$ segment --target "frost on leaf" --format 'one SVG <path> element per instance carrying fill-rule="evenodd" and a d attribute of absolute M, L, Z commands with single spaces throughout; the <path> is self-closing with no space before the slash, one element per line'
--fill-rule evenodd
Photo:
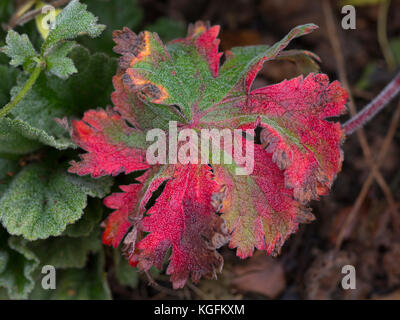
<path fill-rule="evenodd" d="M 237 249 L 237 255 L 242 258 L 251 256 L 255 248 L 271 254 L 278 253 L 286 239 L 297 230 L 299 224 L 311 222 L 315 218 L 306 206 L 307 202 L 327 193 L 340 169 L 343 158 L 340 146 L 344 138 L 340 125 L 326 120 L 344 113 L 347 94 L 337 81 L 330 83 L 325 74 L 311 74 L 252 91 L 251 84 L 265 61 L 277 59 L 291 59 L 307 70 L 314 69 L 316 56 L 306 51 L 295 50 L 283 51 L 291 40 L 311 32 L 317 28 L 313 23 L 297 27 L 273 46 L 254 46 L 235 48 L 226 53 L 225 61 L 221 64 L 218 35 L 219 27 L 199 22 L 189 27 L 188 37 L 163 44 L 155 33 L 144 32 L 137 35 L 127 28 L 114 32 L 115 51 L 120 54 L 119 69 L 113 80 L 115 90 L 112 96 L 114 109 L 88 111 L 82 120 L 73 122 L 72 135 L 74 142 L 86 151 L 80 162 L 72 162 L 71 172 L 96 176 L 144 171 L 135 183 L 121 187 L 122 191 L 105 198 L 105 204 L 115 210 L 104 222 L 103 242 L 116 247 L 123 242 L 123 250 L 131 265 L 147 270 L 153 266 L 161 269 L 164 263 L 168 263 L 167 271 L 175 288 L 181 288 L 189 277 L 196 282 L 203 276 L 213 278 L 222 269 L 223 259 L 216 249 L 229 242 L 229 247 Z M 147 130 L 158 128 L 167 131 L 169 121 L 178 121 L 178 131 L 185 129 L 247 129 L 247 136 L 235 136 L 235 140 L 250 143 L 254 150 L 254 170 L 247 175 L 237 175 L 236 170 L 242 166 L 222 143 L 216 146 L 235 161 L 229 165 L 210 162 L 206 164 L 181 164 L 149 165 L 145 160 Z"/>

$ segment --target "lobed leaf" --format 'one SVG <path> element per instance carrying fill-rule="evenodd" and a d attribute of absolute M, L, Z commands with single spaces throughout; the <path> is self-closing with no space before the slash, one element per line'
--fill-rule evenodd
<path fill-rule="evenodd" d="M 115 60 L 109 58 L 103 54 L 96 54 L 90 55 L 86 49 L 78 46 L 72 50 L 70 56 L 80 72 L 65 81 L 50 75 L 42 74 L 33 87 L 11 112 L 12 119 L 1 119 L 11 132 L 15 131 L 21 133 L 24 138 L 60 149 L 76 147 L 70 138 L 65 136 L 66 132 L 54 119 L 61 118 L 67 115 L 80 115 L 87 108 L 93 108 L 109 100 L 112 89 L 112 84 L 110 79 L 116 68 Z M 12 90 L 10 95 L 14 96 L 20 91 L 26 80 L 26 75 L 20 74 L 17 85 Z M 3 146 L 9 150 L 18 149 L 18 144 L 11 141 Z M 41 145 L 36 142 L 30 149 L 26 148 L 19 153 L 26 153 L 38 148 Z"/>
<path fill-rule="evenodd" d="M 73 48 L 75 46 L 75 42 L 69 41 L 68 42 L 64 42 L 57 45 L 54 48 L 46 57 L 46 70 L 50 73 L 62 79 L 67 79 L 71 75 L 78 72 L 74 64 L 72 59 L 67 56 Z"/>
<path fill-rule="evenodd" d="M 83 210 L 87 204 L 87 196 L 98 197 L 103 197 L 110 189 L 112 182 L 110 179 L 106 178 L 96 181 L 86 178 L 77 177 L 65 173 L 63 169 L 51 169 L 44 163 L 40 164 L 31 164 L 22 169 L 14 178 L 0 200 L 0 216 L 2 224 L 7 229 L 10 234 L 16 235 L 20 235 L 29 240 L 44 239 L 50 236 L 56 236 L 61 234 L 65 229 L 67 225 L 76 221 L 82 216 Z"/>
<path fill-rule="evenodd" d="M 145 151 L 144 146 L 146 145 L 145 136 L 142 131 L 133 128 L 127 125 L 121 116 L 110 109 L 106 111 L 102 110 L 86 112 L 82 121 L 72 121 L 72 139 L 76 144 L 88 152 L 88 153 L 81 155 L 82 161 L 78 162 L 73 161 L 68 172 L 84 175 L 90 174 L 95 178 L 100 176 L 109 175 L 116 175 L 122 172 L 130 173 L 130 172 L 149 168 L 145 161 Z"/>
<path fill-rule="evenodd" d="M 54 29 L 51 30 L 44 42 L 41 49 L 42 54 L 48 54 L 48 51 L 53 49 L 59 42 L 76 38 L 79 34 L 87 34 L 92 38 L 100 35 L 105 28 L 104 25 L 97 24 L 97 18 L 91 13 L 86 10 L 86 5 L 81 3 L 77 0 L 72 0 L 62 11 L 61 13 L 57 15 Z"/>
<path fill-rule="evenodd" d="M 19 66 L 23 66 L 25 70 L 31 70 L 34 63 L 34 59 L 37 55 L 35 50 L 27 35 L 25 34 L 21 35 L 13 30 L 9 30 L 7 34 L 6 41 L 7 45 L 1 48 L 1 51 L 11 58 L 10 64 L 15 67 Z"/>
<path fill-rule="evenodd" d="M 213 193 L 218 191 L 218 185 L 213 181 L 209 166 L 185 165 L 187 166 L 177 166 L 173 171 L 169 181 L 167 181 L 164 190 L 154 205 L 150 208 L 138 227 L 139 229 L 149 233 L 144 239 L 137 243 L 136 247 L 139 252 L 130 254 L 130 263 L 148 271 L 153 265 L 160 269 L 169 248 L 172 248 L 167 274 L 171 275 L 174 288 L 182 288 L 190 275 L 195 283 L 203 276 L 215 278 L 216 272 L 220 272 L 223 264 L 223 259 L 216 250 L 227 241 L 228 235 L 222 219 L 216 214 L 211 202 Z M 152 182 L 158 185 L 165 179 L 156 179 Z M 149 188 L 154 190 L 154 186 Z"/>
<path fill-rule="evenodd" d="M 30 153 L 42 147 L 42 144 L 48 145 L 61 150 L 71 147 L 76 147 L 68 137 L 61 137 L 57 139 L 53 136 L 49 135 L 45 131 L 31 126 L 25 122 L 20 120 L 15 120 L 7 118 L 0 118 L 0 154 L 5 155 L 20 155 Z"/>
<path fill-rule="evenodd" d="M 225 62 L 220 67 L 217 36 L 219 29 L 200 22 L 189 27 L 188 36 L 164 45 L 155 33 L 145 32 L 138 35 L 126 28 L 114 32 L 115 51 L 123 56 L 119 60 L 120 69 L 113 80 L 115 89 L 112 98 L 115 108 L 87 112 L 82 121 L 75 121 L 72 130 L 73 140 L 87 152 L 79 163 L 73 162 L 70 170 L 80 175 L 87 174 L 97 176 L 142 170 L 147 170 L 137 183 L 121 187 L 122 192 L 107 197 L 104 204 L 115 210 L 104 222 L 103 242 L 117 247 L 123 241 L 123 250 L 131 265 L 147 271 L 154 265 L 160 270 L 168 257 L 167 273 L 171 275 L 174 288 L 181 288 L 190 276 L 197 282 L 202 276 L 215 277 L 224 262 L 216 249 L 230 241 L 230 248 L 237 248 L 237 255 L 244 258 L 252 255 L 255 248 L 276 254 L 290 234 L 296 231 L 299 224 L 312 221 L 314 217 L 305 205 L 310 200 L 327 193 L 343 161 L 341 147 L 344 136 L 339 124 L 325 120 L 344 113 L 347 94 L 338 82 L 329 83 L 327 75 L 310 73 L 306 78 L 301 77 L 252 91 L 250 87 L 265 61 L 277 59 L 288 59 L 297 63 L 307 73 L 316 69 L 318 57 L 309 52 L 296 50 L 283 51 L 291 40 L 311 32 L 318 27 L 312 24 L 298 26 L 280 41 L 272 46 L 254 46 L 234 49 L 226 54 Z M 178 131 L 185 129 L 241 129 L 249 131 L 245 136 L 235 135 L 235 142 L 247 142 L 254 150 L 254 170 L 247 175 L 238 175 L 236 170 L 242 167 L 235 154 L 220 142 L 213 144 L 234 163 L 219 164 L 210 159 L 208 164 L 173 164 L 149 166 L 143 158 L 147 145 L 144 141 L 145 131 L 156 127 L 167 130 L 169 121 L 178 121 Z"/>

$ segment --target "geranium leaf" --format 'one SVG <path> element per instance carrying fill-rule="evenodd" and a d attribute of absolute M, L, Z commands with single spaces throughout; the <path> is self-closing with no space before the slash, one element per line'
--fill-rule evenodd
<path fill-rule="evenodd" d="M 109 58 L 103 54 L 99 54 L 89 55 L 88 51 L 81 47 L 77 47 L 72 50 L 70 55 L 78 69 L 79 73 L 70 77 L 68 80 L 64 81 L 54 76 L 43 74 L 39 77 L 32 89 L 16 107 L 12 110 L 11 115 L 14 119 L 12 120 L 3 120 L 16 131 L 21 131 L 24 137 L 29 138 L 59 149 L 64 149 L 75 146 L 70 139 L 66 137 L 67 132 L 55 121 L 55 118 L 61 118 L 67 115 L 80 115 L 85 109 L 96 107 L 100 104 L 109 102 L 112 89 L 111 76 L 115 72 L 116 64 L 115 60 Z M 26 80 L 26 75 L 20 74 L 17 85 L 11 90 L 12 96 L 14 96 L 20 91 Z M 4 146 L 10 149 L 17 147 L 14 144 L 8 144 Z"/>
<path fill-rule="evenodd" d="M 78 177 L 67 174 L 63 168 L 56 169 L 51 169 L 43 163 L 41 164 L 31 164 L 22 169 L 14 178 L 0 200 L 0 212 L 2 225 L 7 228 L 8 232 L 14 235 L 22 235 L 28 240 L 44 239 L 50 236 L 56 236 L 61 234 L 65 229 L 67 225 L 76 221 L 82 216 L 83 210 L 87 204 L 87 196 L 98 197 L 103 197 L 110 189 L 112 181 L 107 178 L 95 181 L 87 177 Z"/>
<path fill-rule="evenodd" d="M 72 121 L 73 141 L 79 146 L 89 152 L 80 156 L 83 161 L 77 162 L 71 162 L 70 172 L 82 175 L 90 174 L 94 177 L 109 175 L 116 175 L 122 172 L 131 173 L 129 172 L 145 169 L 150 167 L 144 162 L 146 141 L 144 133 L 127 125 L 124 119 L 118 114 L 110 109 L 106 111 L 102 110 L 86 112 L 82 121 Z M 136 158 L 136 162 L 131 160 Z"/>
<path fill-rule="evenodd" d="M 61 41 L 74 39 L 81 34 L 87 34 L 91 37 L 98 37 L 105 28 L 104 25 L 97 24 L 97 18 L 91 13 L 86 10 L 86 5 L 76 0 L 72 0 L 62 11 L 56 18 L 54 29 L 52 29 L 42 46 L 42 54 L 45 54 Z"/>
<path fill-rule="evenodd" d="M 21 35 L 13 30 L 9 30 L 7 35 L 6 40 L 7 45 L 1 48 L 1 51 L 11 58 L 10 64 L 15 67 L 19 66 L 23 66 L 25 70 L 31 70 L 34 63 L 35 63 L 33 59 L 38 55 L 31 42 L 26 34 Z"/>
<path fill-rule="evenodd" d="M 43 144 L 51 146 L 60 150 L 72 147 L 76 147 L 68 137 L 64 137 L 56 138 L 50 135 L 46 131 L 31 126 L 25 122 L 20 120 L 15 120 L 7 118 L 0 118 L 0 155 L 19 155 L 26 154 L 41 148 Z"/>
<path fill-rule="evenodd" d="M 324 119 L 341 115 L 345 110 L 347 94 L 338 82 L 329 83 L 328 76 L 321 74 L 311 74 L 304 79 L 300 77 L 274 85 L 254 90 L 243 100 L 239 100 L 228 108 L 222 108 L 206 115 L 203 120 L 212 122 L 217 121 L 221 125 L 239 127 L 246 124 L 253 129 L 257 127 L 263 128 L 260 139 L 267 151 L 273 154 L 273 160 L 285 174 L 285 183 L 287 188 L 293 189 L 295 198 L 303 202 L 313 199 L 318 199 L 318 195 L 323 195 L 327 193 L 336 175 L 340 171 L 343 158 L 340 147 L 344 137 L 339 123 L 332 123 Z M 231 118 L 226 119 L 227 112 Z"/>
<path fill-rule="evenodd" d="M 72 41 L 67 41 L 69 42 L 64 42 L 57 45 L 55 47 L 51 52 L 51 53 L 46 56 L 46 70 L 50 73 L 57 76 L 62 79 L 67 79 L 71 75 L 77 72 L 77 70 L 74 64 L 72 59 L 67 56 L 76 44 Z"/>
<path fill-rule="evenodd" d="M 337 81 L 330 83 L 327 76 L 322 74 L 312 74 L 251 91 L 251 85 L 264 62 L 276 59 L 288 59 L 297 63 L 305 74 L 317 68 L 318 57 L 307 51 L 283 51 L 291 40 L 311 32 L 317 28 L 313 23 L 294 28 L 279 42 L 271 46 L 256 46 L 231 49 L 221 67 L 217 36 L 220 28 L 200 22 L 189 27 L 188 36 L 164 45 L 155 33 L 145 32 L 138 35 L 126 28 L 113 34 L 116 44 L 115 51 L 123 56 L 119 60 L 120 69 L 114 79 L 115 91 L 113 95 L 114 109 L 88 111 L 82 121 L 74 122 L 72 133 L 73 140 L 87 152 L 79 163 L 73 162 L 70 171 L 80 174 L 101 175 L 146 170 L 139 182 L 120 187 L 124 191 L 107 197 L 104 204 L 115 210 L 104 222 L 103 242 L 117 247 L 123 241 L 123 250 L 131 265 L 147 270 L 154 266 L 160 269 L 168 262 L 167 271 L 175 288 L 182 287 L 190 275 L 195 282 L 203 276 L 214 277 L 222 266 L 222 259 L 216 249 L 228 242 L 241 258 L 251 256 L 255 248 L 276 254 L 290 234 L 296 231 L 299 224 L 312 221 L 314 217 L 305 203 L 327 193 L 340 169 L 343 158 L 340 147 L 344 137 L 340 124 L 325 120 L 344 113 L 347 94 Z M 164 120 L 177 121 L 177 134 L 184 130 L 219 129 L 234 132 L 234 144 L 255 150 L 247 160 L 254 160 L 249 173 L 227 141 L 213 141 L 212 147 L 223 152 L 218 159 L 231 160 L 220 163 L 208 154 L 205 163 L 171 163 L 151 165 L 144 160 L 146 145 L 144 138 L 146 131 L 155 127 L 164 130 L 166 135 L 173 139 L 174 132 L 169 132 Z M 202 146 L 194 145 L 203 161 Z M 173 156 L 173 147 L 169 146 L 167 157 Z M 246 134 L 240 133 L 234 130 L 246 130 Z"/>
<path fill-rule="evenodd" d="M 279 253 L 281 247 L 290 234 L 296 231 L 299 223 L 313 221 L 313 215 L 297 201 L 293 197 L 293 191 L 285 187 L 284 175 L 272 159 L 272 155 L 259 145 L 253 145 L 254 151 L 254 168 L 252 173 L 248 175 L 237 175 L 235 170 L 238 165 L 213 165 L 218 184 L 224 187 L 221 210 L 223 218 L 231 235 L 230 248 L 237 248 L 237 255 L 242 258 L 250 257 L 255 249 L 266 250 L 268 254 Z M 243 139 L 241 136 L 235 139 Z"/>
<path fill-rule="evenodd" d="M 226 242 L 228 238 L 227 230 L 225 229 L 223 220 L 216 214 L 211 202 L 213 193 L 218 191 L 218 185 L 213 181 L 209 166 L 186 165 L 176 167 L 170 179 L 166 184 L 164 190 L 138 226 L 139 229 L 149 233 L 144 239 L 137 243 L 136 248 L 140 251 L 130 256 L 131 265 L 138 264 L 142 269 L 149 270 L 153 264 L 160 270 L 169 247 L 172 248 L 167 274 L 171 274 L 171 280 L 175 288 L 183 287 L 188 277 L 191 276 L 193 281 L 198 281 L 203 275 L 211 278 L 216 277 L 216 273 L 221 271 L 223 263 L 222 258 L 216 250 Z"/>
<path fill-rule="evenodd" d="M 217 83 L 212 74 L 212 70 L 209 65 L 206 54 L 210 48 L 204 49 L 204 43 L 199 44 L 195 42 L 205 34 L 208 36 L 209 29 L 201 23 L 201 30 L 197 33 L 191 31 L 187 38 L 175 42 L 166 47 L 155 33 L 145 32 L 137 35 L 127 28 L 114 32 L 114 39 L 117 44 L 113 50 L 122 55 L 120 59 L 120 66 L 125 72 L 122 78 L 125 85 L 129 86 L 131 91 L 138 94 L 149 102 L 157 104 L 170 105 L 175 105 L 179 106 L 187 119 L 191 119 L 194 107 L 199 103 L 211 105 L 213 97 L 207 93 L 211 87 L 216 90 Z M 213 28 L 211 41 L 215 40 L 215 30 Z M 216 69 L 215 59 L 213 68 Z"/>

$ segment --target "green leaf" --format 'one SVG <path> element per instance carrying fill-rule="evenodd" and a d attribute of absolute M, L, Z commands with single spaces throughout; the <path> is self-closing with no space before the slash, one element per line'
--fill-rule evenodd
<path fill-rule="evenodd" d="M 87 196 L 98 197 L 104 197 L 110 190 L 112 179 L 104 178 L 95 180 L 88 177 L 81 177 L 69 174 L 62 168 L 56 169 L 53 164 L 37 163 L 28 165 L 17 174 L 0 200 L 0 213 L 3 226 L 7 228 L 8 232 L 15 235 L 20 235 L 29 240 L 44 239 L 50 236 L 58 236 L 64 231 L 67 225 L 76 221 L 82 216 L 83 210 L 87 204 Z"/>
<path fill-rule="evenodd" d="M 41 50 L 43 55 L 47 55 L 49 50 L 61 41 L 74 39 L 81 34 L 87 34 L 93 38 L 99 36 L 106 27 L 97 23 L 98 18 L 86 10 L 86 4 L 81 4 L 78 0 L 73 0 L 65 7 L 59 15 L 57 15 L 54 29 L 50 31 L 49 35 L 44 42 Z"/>
<path fill-rule="evenodd" d="M 118 250 L 114 249 L 113 252 L 114 261 L 115 269 L 115 275 L 120 284 L 134 288 L 136 288 L 139 280 L 138 271 L 136 268 L 134 268 L 129 264 L 127 259 L 120 254 L 122 253 Z"/>
<path fill-rule="evenodd" d="M 107 300 L 111 299 L 111 294 L 108 286 L 106 274 L 104 270 L 105 260 L 103 251 L 95 256 L 91 256 L 85 268 L 81 269 L 74 268 L 57 271 L 57 286 L 55 290 L 45 290 L 41 288 L 38 284 L 30 296 L 30 299 L 51 300 Z"/>
<path fill-rule="evenodd" d="M 67 41 L 69 42 L 64 42 L 57 45 L 46 58 L 46 70 L 62 79 L 67 79 L 71 75 L 77 72 L 72 59 L 67 57 L 68 54 L 76 44 L 76 43 L 72 41 Z"/>
<path fill-rule="evenodd" d="M 136 0 L 130 0 L 128 4 L 126 0 L 86 0 L 88 10 L 92 12 L 99 17 L 99 21 L 107 26 L 107 27 L 102 34 L 96 41 L 86 38 L 80 38 L 78 41 L 93 52 L 104 52 L 110 55 L 114 55 L 112 49 L 115 44 L 112 39 L 112 32 L 115 30 L 121 29 L 125 26 L 135 30 L 139 25 L 143 17 L 143 11 L 138 4 Z"/>
<path fill-rule="evenodd" d="M 40 142 L 58 149 L 64 149 L 74 146 L 64 129 L 56 123 L 55 118 L 61 118 L 67 116 L 78 116 L 82 114 L 85 109 L 93 108 L 110 103 L 110 96 L 113 89 L 112 82 L 112 76 L 115 72 L 116 66 L 116 60 L 110 58 L 103 54 L 97 54 L 89 55 L 88 51 L 82 47 L 78 46 L 72 50 L 69 56 L 73 61 L 79 72 L 68 79 L 64 81 L 52 75 L 41 74 L 37 80 L 33 87 L 11 112 L 11 116 L 15 119 L 12 125 L 23 128 L 17 130 L 22 130 L 26 133 L 25 137 L 31 138 Z M 20 74 L 17 85 L 10 91 L 13 97 L 20 91 L 26 80 L 26 75 Z M 15 145 L 7 144 L 7 149 L 13 149 Z"/>
<path fill-rule="evenodd" d="M 28 37 L 26 34 L 21 35 L 13 30 L 9 30 L 7 35 L 6 40 L 7 45 L 1 48 L 4 53 L 11 58 L 10 64 L 15 67 L 23 65 L 25 70 L 31 70 L 34 63 L 33 59 L 38 55 Z"/>
<path fill-rule="evenodd" d="M 103 207 L 101 201 L 97 199 L 89 198 L 89 205 L 85 208 L 84 213 L 80 220 L 73 224 L 67 226 L 67 227 L 63 234 L 70 237 L 85 237 L 90 235 L 93 230 L 99 223 L 102 217 Z"/>
<path fill-rule="evenodd" d="M 34 286 L 34 281 L 32 277 L 32 273 L 38 265 L 39 261 L 35 255 L 26 247 L 26 240 L 15 237 L 8 237 L 7 233 L 4 229 L 0 228 L 0 287 L 3 287 L 7 289 L 8 295 L 11 299 L 26 299 Z"/>
<path fill-rule="evenodd" d="M 20 155 L 30 153 L 42 147 L 42 143 L 61 150 L 71 147 L 76 147 L 74 143 L 69 138 L 65 137 L 56 138 L 46 133 L 46 131 L 31 126 L 25 122 L 20 120 L 15 120 L 7 118 L 0 118 L 0 155 L 6 156 L 13 155 Z"/>
<path fill-rule="evenodd" d="M 96 232 L 92 232 L 88 237 L 73 238 L 66 236 L 51 238 L 44 240 L 39 240 L 28 243 L 28 248 L 38 257 L 42 265 L 53 265 L 56 269 L 77 268 L 82 268 L 86 265 L 88 254 L 91 252 L 98 252 L 101 248 L 101 240 L 100 231 L 98 228 Z"/>

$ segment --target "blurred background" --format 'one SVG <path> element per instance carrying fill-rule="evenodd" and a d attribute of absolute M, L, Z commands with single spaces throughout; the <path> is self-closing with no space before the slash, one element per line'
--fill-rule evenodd
<path fill-rule="evenodd" d="M 317 220 L 307 225 L 301 225 L 298 232 L 290 237 L 278 258 L 267 257 L 264 252 L 256 252 L 251 259 L 241 260 L 235 256 L 235 252 L 226 248 L 221 249 L 226 263 L 218 280 L 202 280 L 196 285 L 190 283 L 184 290 L 173 291 L 164 273 L 155 270 L 152 274 L 159 286 L 149 287 L 147 277 L 133 269 L 121 276 L 115 265 L 114 252 L 109 248 L 107 259 L 108 279 L 114 299 L 351 299 L 400 299 L 400 233 L 398 228 L 400 191 L 400 135 L 395 114 L 398 98 L 360 132 L 348 137 L 343 147 L 345 156 L 342 172 L 338 175 L 330 195 L 311 205 Z M 333 1 L 295 0 L 168 0 L 164 1 L 148 0 L 89 0 L 83 1 L 108 29 L 99 39 L 82 39 L 81 43 L 93 52 L 103 52 L 114 57 L 111 31 L 127 26 L 136 32 L 147 29 L 157 32 L 165 42 L 185 35 L 188 24 L 202 19 L 221 26 L 221 50 L 228 50 L 235 46 L 262 44 L 270 45 L 278 41 L 295 26 L 306 23 L 315 23 L 321 28 L 309 35 L 291 42 L 289 49 L 307 49 L 321 57 L 320 69 L 333 80 L 338 79 L 351 90 L 352 99 L 348 106 L 360 109 L 376 96 L 400 69 L 400 1 L 374 0 Z M 256 87 L 271 84 L 300 74 L 295 65 L 286 60 L 266 63 L 257 80 Z M 12 15 L 27 1 L 14 1 L 0 0 L 0 20 L 3 27 L 12 22 Z M 348 263 L 356 268 L 356 290 L 343 290 L 341 268 Z M 356 29 L 343 30 L 341 8 L 348 3 L 356 7 Z M 22 26 L 17 26 L 16 30 L 28 33 L 32 41 L 41 41 L 33 20 Z M 376 161 L 383 145 L 387 153 L 382 153 L 381 161 Z M 379 173 L 372 175 L 374 163 L 379 165 Z M 348 113 L 339 120 L 346 121 Z M 4 39 L 4 30 L 0 38 Z"/>

